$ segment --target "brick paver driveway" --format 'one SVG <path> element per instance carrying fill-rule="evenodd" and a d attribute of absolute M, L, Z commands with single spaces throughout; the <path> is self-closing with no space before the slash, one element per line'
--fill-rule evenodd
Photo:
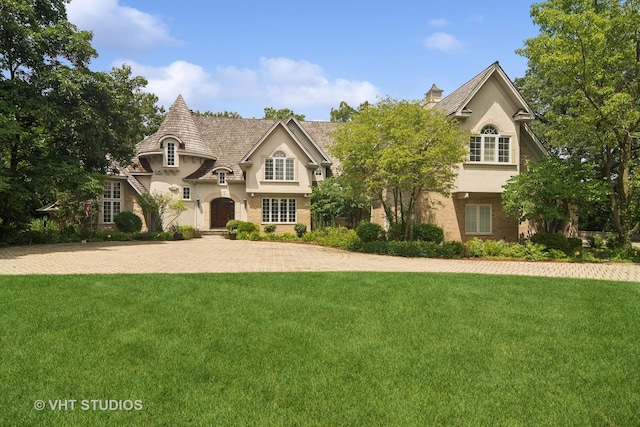
<path fill-rule="evenodd" d="M 201 239 L 170 242 L 122 242 L 80 243 L 0 248 L 0 274 L 68 274 L 91 273 L 155 273 L 225 272 L 328 271 L 449 272 L 587 278 L 640 282 L 640 264 L 578 264 L 554 262 L 525 262 L 470 260 L 417 259 L 355 253 L 307 244 L 272 242 L 229 241 L 218 237 L 208 236 Z"/>

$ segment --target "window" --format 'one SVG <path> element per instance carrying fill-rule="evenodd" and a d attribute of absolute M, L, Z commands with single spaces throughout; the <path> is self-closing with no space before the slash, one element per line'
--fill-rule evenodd
<path fill-rule="evenodd" d="M 288 181 L 293 181 L 295 178 L 294 163 L 294 159 L 290 159 L 286 158 L 286 154 L 279 150 L 278 152 L 274 153 L 273 157 L 265 159 L 265 174 L 264 176 L 265 180 Z"/>
<path fill-rule="evenodd" d="M 108 182 L 104 184 L 103 193 L 102 218 L 102 223 L 113 223 L 113 219 L 121 210 L 122 201 L 121 182 Z"/>
<path fill-rule="evenodd" d="M 169 166 L 176 166 L 176 146 L 175 142 L 167 142 L 166 147 L 166 165 Z"/>
<path fill-rule="evenodd" d="M 263 199 L 262 204 L 262 223 L 296 223 L 296 198 L 291 198 L 289 199 Z"/>
<path fill-rule="evenodd" d="M 324 168 L 320 167 L 315 170 L 315 176 L 322 177 L 323 175 L 323 169 Z"/>
<path fill-rule="evenodd" d="M 191 194 L 190 187 L 183 187 L 182 197 L 183 195 L 183 200 L 191 200 Z"/>
<path fill-rule="evenodd" d="M 219 172 L 218 175 L 218 184 L 221 185 L 225 185 L 227 184 L 226 179 L 226 172 Z"/>
<path fill-rule="evenodd" d="M 483 127 L 479 136 L 470 136 L 470 145 L 469 162 L 510 163 L 510 137 L 505 137 L 501 136 L 498 130 L 493 126 L 490 125 Z"/>
<path fill-rule="evenodd" d="M 492 209 L 491 205 L 481 205 L 467 204 L 465 207 L 465 234 L 492 234 Z"/>

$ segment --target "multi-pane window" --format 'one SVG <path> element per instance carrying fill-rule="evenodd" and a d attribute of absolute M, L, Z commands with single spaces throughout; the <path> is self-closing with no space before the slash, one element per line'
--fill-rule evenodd
<path fill-rule="evenodd" d="M 510 163 L 510 137 L 505 137 L 501 136 L 498 130 L 494 126 L 488 125 L 483 128 L 479 136 L 470 136 L 470 147 L 469 162 Z"/>
<path fill-rule="evenodd" d="M 296 198 L 282 199 L 268 199 L 264 198 L 262 202 L 262 223 L 296 223 Z"/>
<path fill-rule="evenodd" d="M 491 205 L 476 204 L 467 204 L 465 207 L 465 230 L 466 234 L 491 234 L 492 230 L 492 210 Z"/>
<path fill-rule="evenodd" d="M 221 185 L 225 185 L 227 184 L 226 177 L 226 172 L 219 172 L 218 175 L 218 184 Z"/>
<path fill-rule="evenodd" d="M 274 153 L 273 157 L 265 159 L 265 180 L 292 181 L 295 179 L 295 173 L 294 169 L 295 165 L 294 159 L 286 158 L 286 154 L 279 150 L 278 152 Z"/>
<path fill-rule="evenodd" d="M 183 187 L 183 192 L 182 196 L 183 200 L 191 200 L 191 191 L 190 187 Z"/>
<path fill-rule="evenodd" d="M 167 142 L 166 147 L 166 165 L 169 166 L 175 166 L 176 164 L 176 146 L 175 142 Z"/>
<path fill-rule="evenodd" d="M 113 218 L 121 211 L 122 201 L 122 197 L 121 182 L 108 182 L 104 184 L 103 193 L 102 218 L 102 223 L 113 223 Z"/>
<path fill-rule="evenodd" d="M 315 170 L 315 176 L 320 177 L 324 176 L 323 175 L 323 169 L 324 168 L 320 167 Z"/>

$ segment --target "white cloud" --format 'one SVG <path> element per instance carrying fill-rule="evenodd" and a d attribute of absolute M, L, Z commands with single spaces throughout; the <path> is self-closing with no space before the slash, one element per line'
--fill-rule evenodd
<path fill-rule="evenodd" d="M 365 101 L 374 102 L 379 95 L 379 91 L 372 83 L 339 78 L 331 80 L 327 78 L 321 66 L 305 61 L 298 61 L 287 58 L 260 58 L 256 69 L 230 67 L 218 67 L 210 73 L 206 71 L 200 66 L 182 61 L 177 61 L 165 67 L 151 67 L 125 61 L 131 65 L 134 75 L 144 75 L 149 81 L 147 89 L 158 96 L 161 104 L 168 108 L 179 94 L 183 95 L 189 107 L 195 110 L 228 111 L 237 111 L 245 117 L 261 117 L 264 107 L 290 108 L 298 113 L 307 115 L 307 119 L 316 119 L 305 112 L 313 109 L 313 114 L 322 114 L 328 118 L 331 107 L 337 107 L 342 100 L 355 107 Z M 252 111 L 240 111 L 240 105 Z"/>
<path fill-rule="evenodd" d="M 152 67 L 143 65 L 130 61 L 126 61 L 132 68 L 133 75 L 142 75 L 149 81 L 146 90 L 153 93 L 158 96 L 161 104 L 168 108 L 173 102 L 177 96 L 181 94 L 185 99 L 214 98 L 219 97 L 222 93 L 223 89 L 215 80 L 213 76 L 207 72 L 200 66 L 183 61 L 176 61 L 165 67 Z"/>
<path fill-rule="evenodd" d="M 445 27 L 449 25 L 448 19 L 444 18 L 435 18 L 428 21 L 428 25 L 432 27 Z"/>
<path fill-rule="evenodd" d="M 431 35 L 424 40 L 424 45 L 429 49 L 440 50 L 447 53 L 450 53 L 464 48 L 464 43 L 456 38 L 456 37 L 450 34 L 442 32 L 436 32 Z"/>
<path fill-rule="evenodd" d="M 118 0 L 72 0 L 67 9 L 69 21 L 83 30 L 91 30 L 94 34 L 93 45 L 98 48 L 114 49 L 133 52 L 147 50 L 158 46 L 175 45 L 179 42 L 170 35 L 166 26 L 159 18 L 130 7 L 120 5 Z"/>

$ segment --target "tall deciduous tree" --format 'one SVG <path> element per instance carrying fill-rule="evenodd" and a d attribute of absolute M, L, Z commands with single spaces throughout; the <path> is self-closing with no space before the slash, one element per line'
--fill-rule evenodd
<path fill-rule="evenodd" d="M 374 105 L 362 109 L 348 122 L 336 129 L 331 151 L 341 162 L 342 173 L 356 191 L 367 195 L 381 204 L 391 225 L 401 224 L 405 239 L 409 236 L 409 229 L 415 213 L 417 201 L 424 192 L 433 192 L 445 195 L 450 192 L 456 172 L 456 165 L 462 162 L 466 154 L 466 134 L 458 130 L 457 123 L 447 117 L 440 111 L 427 109 L 419 102 L 384 98 Z"/>
<path fill-rule="evenodd" d="M 586 159 L 596 165 L 606 182 L 608 190 L 608 203 L 613 225 L 624 244 L 629 245 L 631 234 L 640 230 L 638 199 L 640 195 L 640 180 L 638 176 L 640 159 L 640 0 L 550 0 L 532 5 L 531 13 L 534 23 L 541 27 L 538 37 L 528 39 L 520 53 L 529 59 L 529 69 L 524 79 L 519 82 L 538 110 L 545 124 L 543 138 L 572 156 Z"/>
<path fill-rule="evenodd" d="M 132 76 L 129 68 L 125 67 L 107 72 L 91 72 L 88 67 L 90 60 L 97 55 L 90 43 L 92 33 L 80 31 L 66 19 L 66 0 L 8 0 L 0 3 L 0 118 L 0 224 L 2 229 L 19 227 L 28 221 L 34 208 L 55 196 L 57 191 L 75 191 L 79 188 L 100 188 L 93 185 L 83 185 L 86 181 L 95 179 L 95 173 L 104 173 L 109 165 L 108 157 L 120 161 L 129 161 L 134 152 L 134 144 L 158 125 L 159 110 L 155 105 L 157 98 L 140 90 L 147 84 L 144 78 Z"/>

